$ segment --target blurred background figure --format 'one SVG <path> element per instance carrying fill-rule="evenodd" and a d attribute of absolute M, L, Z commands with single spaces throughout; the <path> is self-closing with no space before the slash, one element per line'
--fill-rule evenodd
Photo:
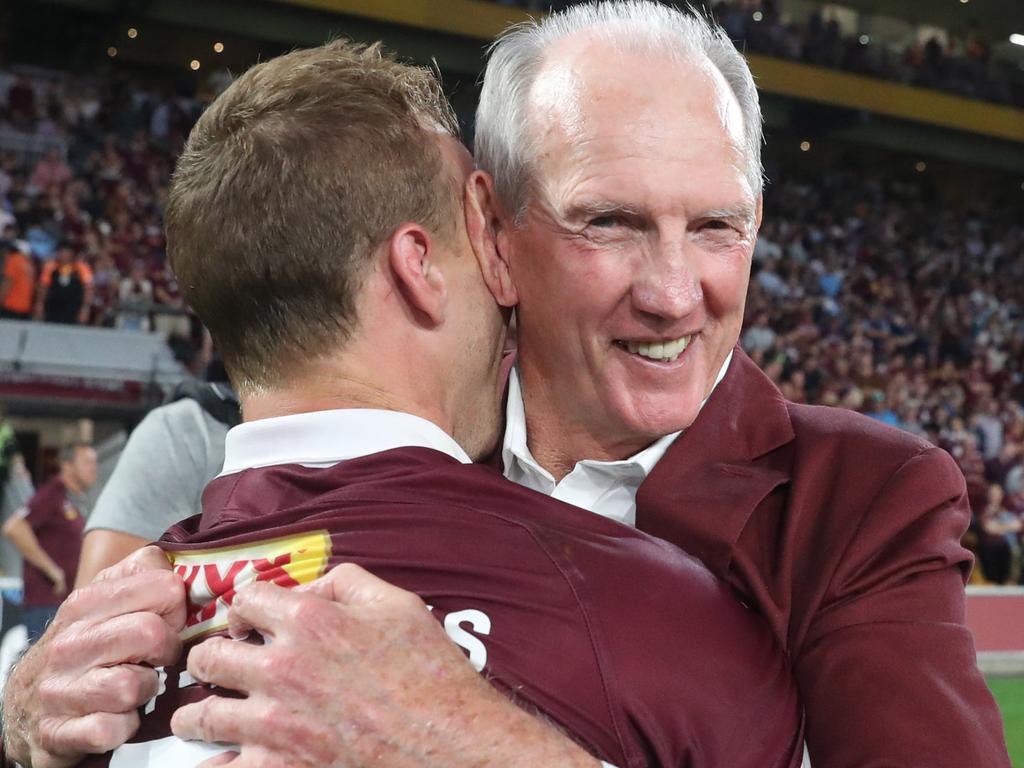
<path fill-rule="evenodd" d="M 2 273 L 0 273 L 0 319 L 15 319 L 26 320 L 30 318 L 32 313 L 36 270 L 33 261 L 23 250 L 16 238 L 17 230 L 13 224 L 8 224 L 4 229 L 0 245 L 0 255 L 2 255 Z"/>
<path fill-rule="evenodd" d="M 49 323 L 80 324 L 87 322 L 92 301 L 92 285 L 93 277 L 91 268 L 84 262 L 68 240 L 62 240 L 57 246 L 55 259 L 44 266 L 40 279 L 36 304 L 35 318 Z"/>
<path fill-rule="evenodd" d="M 69 581 L 77 571 L 82 536 L 87 512 L 85 495 L 97 479 L 97 457 L 93 446 L 83 443 L 72 443 L 61 450 L 60 457 L 60 472 L 40 488 L 21 511 L 10 517 L 3 526 L 3 534 L 16 546 L 23 558 L 24 596 L 22 610 L 29 641 L 34 642 L 42 633 L 68 592 Z"/>

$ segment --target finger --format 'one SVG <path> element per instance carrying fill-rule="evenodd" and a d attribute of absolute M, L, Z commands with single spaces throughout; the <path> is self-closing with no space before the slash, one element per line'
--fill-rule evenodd
<path fill-rule="evenodd" d="M 171 570 L 171 563 L 166 553 L 154 544 L 140 548 L 119 562 L 99 572 L 93 582 L 122 578 L 153 570 Z"/>
<path fill-rule="evenodd" d="M 210 696 L 198 702 L 180 707 L 171 718 L 171 731 L 179 738 L 192 741 L 216 742 L 228 744 L 240 744 L 246 741 L 247 735 L 245 717 L 249 708 L 247 699 L 232 699 L 215 696 Z"/>
<path fill-rule="evenodd" d="M 159 683 L 157 672 L 153 668 L 130 664 L 108 667 L 100 667 L 88 670 L 85 674 L 71 678 L 57 676 L 45 678 L 39 682 L 38 694 L 44 711 L 53 714 L 63 713 L 77 716 L 98 712 L 117 714 L 127 713 L 141 706 L 157 694 Z"/>
<path fill-rule="evenodd" d="M 170 665 L 177 661 L 181 654 L 182 643 L 177 633 L 156 614 L 138 612 L 113 617 L 101 623 L 94 623 L 70 628 L 52 639 L 50 653 L 55 665 L 67 662 L 63 668 L 69 672 L 77 659 L 84 668 L 108 666 L 120 664 L 147 664 L 153 666 Z"/>
<path fill-rule="evenodd" d="M 259 646 L 244 642 L 215 637 L 206 640 L 191 648 L 188 656 L 187 667 L 189 674 L 199 682 L 215 685 L 242 693 L 249 693 L 263 682 L 261 673 L 262 663 L 266 656 L 266 650 Z"/>
<path fill-rule="evenodd" d="M 120 615 L 137 612 L 149 612 L 158 615 L 176 632 L 183 628 L 185 617 L 185 597 L 184 584 L 179 576 L 168 570 L 148 570 L 121 578 L 115 578 L 94 582 L 72 593 L 62 605 L 54 622 L 62 625 L 86 619 L 98 622 Z"/>
<path fill-rule="evenodd" d="M 63 719 L 50 718 L 39 722 L 39 746 L 47 752 L 57 755 L 102 754 L 121 745 L 134 735 L 140 724 L 139 714 L 135 710 L 124 714 L 94 713 L 81 718 Z"/>
<path fill-rule="evenodd" d="M 287 634 L 290 627 L 302 625 L 303 618 L 302 611 L 309 610 L 309 601 L 326 602 L 314 596 L 300 593 L 293 590 L 261 582 L 252 584 L 241 590 L 235 595 L 228 613 L 229 634 L 233 637 L 243 637 L 252 630 L 257 630 L 266 638 L 274 639 L 281 634 Z"/>
<path fill-rule="evenodd" d="M 308 585 L 309 590 L 324 599 L 354 607 L 363 607 L 392 602 L 418 600 L 414 595 L 379 578 L 353 563 L 343 563 Z"/>

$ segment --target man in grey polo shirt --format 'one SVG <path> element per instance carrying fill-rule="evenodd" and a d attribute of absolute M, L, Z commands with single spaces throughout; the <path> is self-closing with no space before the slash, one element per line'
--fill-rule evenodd
<path fill-rule="evenodd" d="M 228 386 L 220 383 L 198 384 L 191 383 L 178 388 L 175 400 L 150 412 L 132 433 L 88 521 L 76 582 L 77 588 L 87 584 L 100 572 L 161 535 L 170 526 L 200 511 L 202 490 L 219 473 L 223 465 L 225 433 L 239 420 L 237 399 Z"/>

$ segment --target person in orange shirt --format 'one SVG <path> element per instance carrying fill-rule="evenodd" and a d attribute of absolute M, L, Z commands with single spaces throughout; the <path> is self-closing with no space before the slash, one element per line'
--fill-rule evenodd
<path fill-rule="evenodd" d="M 0 276 L 0 319 L 30 319 L 31 315 L 36 270 L 31 258 L 19 250 L 11 238 L 5 237 L 1 247 L 4 255 L 2 276 Z"/>
<path fill-rule="evenodd" d="M 35 311 L 35 318 L 48 322 L 70 324 L 85 324 L 88 319 L 89 308 L 92 302 L 93 278 L 92 272 L 88 265 L 80 259 L 67 241 L 62 241 L 58 247 L 55 259 L 45 266 L 42 273 Z"/>

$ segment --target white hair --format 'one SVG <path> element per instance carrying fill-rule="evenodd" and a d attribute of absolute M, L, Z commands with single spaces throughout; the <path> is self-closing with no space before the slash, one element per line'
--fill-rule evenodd
<path fill-rule="evenodd" d="M 496 191 L 503 205 L 520 220 L 527 206 L 531 177 L 531 164 L 537 149 L 531 127 L 529 98 L 533 84 L 553 43 L 584 31 L 621 48 L 661 52 L 680 60 L 695 54 L 705 56 L 720 72 L 737 99 L 742 114 L 748 182 L 756 198 L 764 187 L 761 154 L 763 131 L 758 93 L 748 65 L 721 27 L 689 8 L 685 11 L 648 0 L 617 0 L 574 5 L 566 11 L 511 26 L 491 48 L 476 116 L 475 155 L 478 166 L 495 177 Z"/>

